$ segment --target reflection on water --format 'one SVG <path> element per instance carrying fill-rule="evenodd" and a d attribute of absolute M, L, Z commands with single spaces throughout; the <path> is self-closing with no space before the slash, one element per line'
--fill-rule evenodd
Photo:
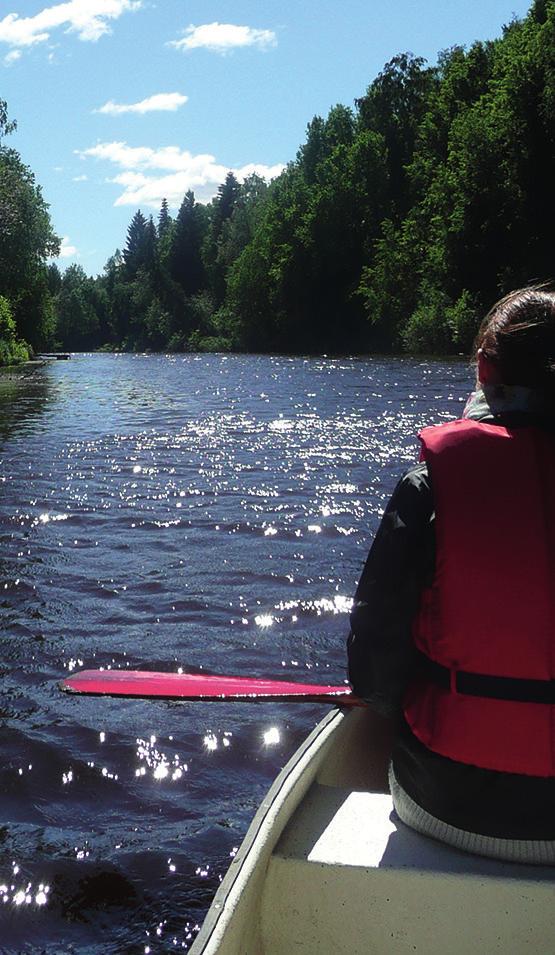
<path fill-rule="evenodd" d="M 9 369 L 0 367 L 0 442 L 7 438 L 13 430 L 17 429 L 24 432 L 27 428 L 32 428 L 37 416 L 41 414 L 51 394 L 51 384 L 49 376 L 43 366 L 37 365 L 26 365 L 19 368 Z"/>
<path fill-rule="evenodd" d="M 58 691 L 56 680 L 80 667 L 114 666 L 300 678 L 336 683 L 344 679 L 344 646 L 351 598 L 383 505 L 401 470 L 415 458 L 417 427 L 460 414 L 471 378 L 465 364 L 395 360 L 339 360 L 228 356 L 95 356 L 52 365 L 0 396 L 2 451 L 0 459 L 0 748 L 0 951 L 161 952 L 187 949 L 257 805 L 274 776 L 325 709 L 312 704 L 177 703 L 68 697 Z"/>

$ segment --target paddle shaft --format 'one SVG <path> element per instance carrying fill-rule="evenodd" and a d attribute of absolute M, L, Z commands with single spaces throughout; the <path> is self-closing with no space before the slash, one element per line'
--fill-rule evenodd
<path fill-rule="evenodd" d="M 178 700 L 308 702 L 331 703 L 343 706 L 355 706 L 364 705 L 345 684 L 337 686 L 300 683 L 263 678 L 123 670 L 84 670 L 61 681 L 60 685 L 63 690 L 78 694 L 144 698 L 174 699 Z"/>

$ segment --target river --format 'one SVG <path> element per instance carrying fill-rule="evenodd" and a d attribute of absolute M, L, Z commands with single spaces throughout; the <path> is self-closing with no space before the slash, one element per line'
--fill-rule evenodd
<path fill-rule="evenodd" d="M 316 359 L 240 356 L 77 355 L 18 377 L 0 376 L 0 953 L 153 953 L 186 951 L 261 799 L 276 773 L 327 708 L 314 704 L 192 703 L 75 697 L 61 693 L 56 681 L 76 668 L 108 666 L 267 676 L 327 682 L 343 682 L 349 604 L 383 506 L 402 471 L 417 457 L 417 428 L 460 415 L 472 377 L 467 362 L 402 359 Z"/>

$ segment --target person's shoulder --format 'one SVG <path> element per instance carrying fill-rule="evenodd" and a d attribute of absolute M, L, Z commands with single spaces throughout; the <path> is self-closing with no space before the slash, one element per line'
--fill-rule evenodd
<path fill-rule="evenodd" d="M 398 490 L 407 492 L 415 490 L 420 491 L 428 491 L 430 487 L 429 471 L 425 461 L 420 461 L 409 468 L 402 476 L 397 485 Z"/>
<path fill-rule="evenodd" d="M 408 469 L 401 477 L 391 497 L 385 514 L 399 518 L 405 526 L 416 524 L 429 520 L 433 509 L 433 502 L 428 469 L 425 462 L 419 462 Z"/>
<path fill-rule="evenodd" d="M 461 446 L 472 446 L 492 437 L 500 437 L 501 429 L 494 424 L 465 417 L 428 426 L 422 429 L 418 435 L 423 447 L 425 457 L 429 460 L 431 455 L 457 450 Z"/>

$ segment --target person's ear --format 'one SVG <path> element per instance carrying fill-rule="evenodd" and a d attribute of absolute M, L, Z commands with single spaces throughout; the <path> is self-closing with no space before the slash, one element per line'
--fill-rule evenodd
<path fill-rule="evenodd" d="M 477 377 L 480 384 L 487 385 L 499 384 L 501 381 L 497 367 L 484 353 L 482 349 L 480 348 L 477 353 Z"/>

